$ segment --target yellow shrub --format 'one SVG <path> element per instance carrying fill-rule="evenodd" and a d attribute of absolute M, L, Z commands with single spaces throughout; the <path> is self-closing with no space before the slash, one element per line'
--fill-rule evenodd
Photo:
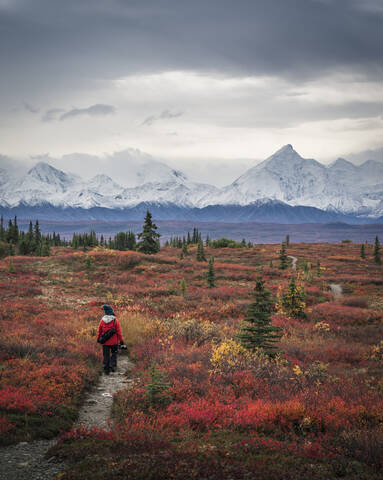
<path fill-rule="evenodd" d="M 378 344 L 371 347 L 370 353 L 369 357 L 374 360 L 383 361 L 383 340 L 381 340 Z"/>
<path fill-rule="evenodd" d="M 211 357 L 210 362 L 213 368 L 212 371 L 216 373 L 220 373 L 227 372 L 231 370 L 235 370 L 243 365 L 244 361 L 249 353 L 245 348 L 238 343 L 233 340 L 228 339 L 213 348 Z"/>
<path fill-rule="evenodd" d="M 146 313 L 138 312 L 129 312 L 125 310 L 120 313 L 119 317 L 123 338 L 128 347 L 132 347 L 147 338 L 165 335 L 167 329 L 164 322 Z"/>
<path fill-rule="evenodd" d="M 329 333 L 331 330 L 330 325 L 326 322 L 322 321 L 315 323 L 314 330 L 317 332 L 323 334 Z"/>

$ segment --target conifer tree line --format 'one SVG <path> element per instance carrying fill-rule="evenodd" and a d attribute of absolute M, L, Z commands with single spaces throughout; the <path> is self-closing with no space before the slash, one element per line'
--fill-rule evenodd
<path fill-rule="evenodd" d="M 69 244 L 65 239 L 61 239 L 60 234 L 55 233 L 46 235 L 42 234 L 40 228 L 38 220 L 36 220 L 34 224 L 30 220 L 27 232 L 19 228 L 17 220 L 17 216 L 5 223 L 3 216 L 0 217 L 0 256 L 13 255 L 50 256 L 50 248 L 53 246 L 65 246 Z"/>
<path fill-rule="evenodd" d="M 224 237 L 214 240 L 207 234 L 204 242 L 201 233 L 197 228 L 193 228 L 193 232 L 192 233 L 188 231 L 187 235 L 179 236 L 171 236 L 170 239 L 165 242 L 165 247 L 181 248 L 185 245 L 199 245 L 201 242 L 205 247 L 219 248 L 223 248 L 227 247 L 234 248 L 252 248 L 253 244 L 249 241 L 248 243 L 244 237 L 241 242 L 240 242 Z"/>
<path fill-rule="evenodd" d="M 82 249 L 98 247 L 98 246 L 121 251 L 130 250 L 136 250 L 136 236 L 133 231 L 123 232 L 118 232 L 113 238 L 109 237 L 107 240 L 102 234 L 99 239 L 94 229 L 87 233 L 80 234 L 74 233 L 70 244 L 74 249 L 82 248 Z"/>

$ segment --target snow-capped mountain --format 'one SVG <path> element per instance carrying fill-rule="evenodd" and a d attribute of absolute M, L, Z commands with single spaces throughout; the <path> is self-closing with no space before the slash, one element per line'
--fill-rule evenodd
<path fill-rule="evenodd" d="M 133 188 L 148 183 L 165 183 L 171 181 L 186 180 L 186 176 L 181 172 L 154 158 L 152 156 L 137 149 L 129 148 L 124 150 L 100 157 L 91 155 L 76 153 L 65 155 L 60 159 L 50 159 L 49 157 L 43 158 L 49 163 L 53 162 L 65 170 L 75 169 L 78 164 L 83 165 L 83 169 L 91 172 L 96 170 L 104 172 L 121 182 L 120 178 L 124 179 L 123 183 L 125 188 Z"/>
<path fill-rule="evenodd" d="M 94 207 L 121 208 L 131 207 L 143 202 L 170 203 L 180 206 L 191 207 L 195 205 L 202 196 L 217 194 L 219 189 L 213 186 L 189 181 L 183 173 L 158 162 L 146 159 L 140 172 L 134 171 L 133 183 L 139 183 L 137 186 L 125 188 L 105 174 L 100 174 L 87 181 L 76 175 L 64 172 L 44 162 L 39 162 L 25 175 L 20 178 L 11 178 L 3 168 L 0 172 L 0 205 L 4 207 L 15 207 L 21 204 L 32 206 L 47 204 L 65 208 L 69 207 L 89 209 Z M 158 175 L 157 182 L 146 181 L 156 177 Z M 140 178 L 144 183 L 139 184 Z"/>
<path fill-rule="evenodd" d="M 47 206 L 64 209 L 85 209 L 100 208 L 112 210 L 130 209 L 143 204 L 165 205 L 169 212 L 173 206 L 185 209 L 201 209 L 213 206 L 253 206 L 264 209 L 268 206 L 274 209 L 282 205 L 312 207 L 334 214 L 376 218 L 383 215 L 383 162 L 369 160 L 359 166 L 341 158 L 327 166 L 313 159 L 304 159 L 290 145 L 286 145 L 271 156 L 248 170 L 231 184 L 222 188 L 190 181 L 183 173 L 141 152 L 130 149 L 106 157 L 108 170 L 118 165 L 130 174 L 128 182 L 121 185 L 105 174 L 99 174 L 88 180 L 54 167 L 46 162 L 40 161 L 23 176 L 12 174 L 6 169 L 0 167 L 0 206 L 9 209 L 21 206 Z M 63 157 L 69 166 L 75 162 L 87 162 L 91 165 L 98 161 L 98 167 L 106 160 L 86 155 L 73 154 Z"/>
<path fill-rule="evenodd" d="M 291 145 L 286 145 L 264 161 L 248 170 L 231 184 L 225 187 L 214 197 L 210 196 L 201 199 L 200 205 L 207 205 L 218 204 L 225 205 L 234 204 L 247 205 L 261 198 L 267 198 L 281 201 L 293 206 L 299 205 L 316 207 L 322 209 L 356 214 L 375 215 L 375 210 L 383 200 L 383 196 L 377 190 L 377 185 L 383 181 L 383 164 L 376 161 L 369 161 L 360 166 L 356 166 L 344 159 L 338 159 L 327 167 L 313 159 L 304 159 L 295 151 Z"/>

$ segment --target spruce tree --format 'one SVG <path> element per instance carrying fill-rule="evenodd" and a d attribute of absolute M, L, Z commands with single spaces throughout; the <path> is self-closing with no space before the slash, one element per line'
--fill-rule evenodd
<path fill-rule="evenodd" d="M 206 261 L 205 252 L 204 254 L 204 249 L 203 244 L 201 239 L 200 241 L 198 241 L 197 251 L 197 255 L 196 257 L 197 261 Z"/>
<path fill-rule="evenodd" d="M 13 241 L 13 224 L 11 219 L 9 219 L 8 222 L 8 227 L 5 232 L 6 243 L 7 242 L 8 243 Z"/>
<path fill-rule="evenodd" d="M 253 352 L 257 352 L 257 349 L 261 349 L 269 356 L 274 357 L 278 352 L 275 344 L 279 341 L 282 335 L 282 328 L 272 325 L 271 321 L 271 316 L 273 303 L 271 299 L 271 292 L 265 288 L 261 275 L 256 279 L 256 285 L 254 291 L 254 300 L 249 307 L 242 327 L 238 335 L 238 339 L 245 348 Z"/>
<path fill-rule="evenodd" d="M 187 256 L 189 253 L 187 248 L 187 244 L 185 242 L 182 247 L 182 254 L 183 256 Z"/>
<path fill-rule="evenodd" d="M 47 238 L 45 238 L 42 243 L 41 252 L 41 256 L 50 256 L 50 246 L 49 239 Z"/>
<path fill-rule="evenodd" d="M 207 275 L 207 279 L 208 287 L 211 288 L 215 287 L 215 281 L 214 262 L 214 257 L 211 256 L 209 260 L 208 270 Z"/>
<path fill-rule="evenodd" d="M 170 392 L 170 386 L 165 377 L 163 373 L 157 369 L 154 363 L 150 368 L 150 382 L 146 386 L 146 399 L 149 407 L 154 407 L 165 406 L 171 401 Z"/>
<path fill-rule="evenodd" d="M 10 242 L 9 245 L 9 256 L 13 256 L 15 255 L 15 251 L 14 246 L 12 242 Z"/>
<path fill-rule="evenodd" d="M 306 296 L 305 291 L 303 285 L 297 285 L 295 276 L 293 275 L 290 281 L 288 286 L 287 291 L 282 297 L 282 307 L 285 312 L 290 316 L 296 318 L 300 318 L 305 319 L 306 317 L 305 309 L 306 305 L 305 300 Z"/>
<path fill-rule="evenodd" d="M 41 233 L 38 220 L 35 221 L 34 234 L 34 240 L 32 253 L 35 255 L 40 256 L 41 254 Z"/>
<path fill-rule="evenodd" d="M 381 262 L 380 249 L 380 244 L 378 236 L 376 236 L 375 241 L 373 254 L 375 263 L 379 265 L 383 262 Z"/>
<path fill-rule="evenodd" d="M 181 290 L 183 297 L 185 297 L 186 291 L 186 282 L 184 278 L 183 277 L 180 284 Z"/>
<path fill-rule="evenodd" d="M 287 247 L 290 245 L 290 237 L 287 233 L 285 242 Z"/>
<path fill-rule="evenodd" d="M 5 233 L 4 224 L 4 220 L 3 216 L 1 216 L 0 223 L 0 241 L 4 241 L 5 239 Z"/>
<path fill-rule="evenodd" d="M 17 222 L 17 216 L 14 217 L 13 232 L 13 242 L 16 246 L 17 245 L 19 238 L 19 230 Z"/>
<path fill-rule="evenodd" d="M 316 270 L 317 276 L 321 276 L 321 266 L 319 258 L 317 261 L 317 268 Z"/>
<path fill-rule="evenodd" d="M 365 251 L 365 246 L 363 243 L 361 246 L 360 256 L 363 260 L 364 259 L 366 258 Z"/>
<path fill-rule="evenodd" d="M 279 269 L 287 269 L 288 265 L 288 263 L 286 251 L 286 245 L 283 241 L 282 243 L 279 257 L 281 264 L 280 262 Z"/>
<path fill-rule="evenodd" d="M 138 250 L 146 254 L 152 254 L 157 253 L 160 249 L 159 244 L 159 240 L 160 234 L 156 232 L 157 227 L 152 221 L 152 214 L 147 210 L 142 232 L 137 235 L 140 240 L 137 245 L 138 246 Z"/>

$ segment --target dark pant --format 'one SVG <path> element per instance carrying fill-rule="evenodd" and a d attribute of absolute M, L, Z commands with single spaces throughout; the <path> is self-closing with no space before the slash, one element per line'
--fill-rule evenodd
<path fill-rule="evenodd" d="M 117 359 L 118 345 L 103 345 L 103 359 L 104 371 L 109 374 L 110 369 L 115 369 L 117 365 Z"/>

